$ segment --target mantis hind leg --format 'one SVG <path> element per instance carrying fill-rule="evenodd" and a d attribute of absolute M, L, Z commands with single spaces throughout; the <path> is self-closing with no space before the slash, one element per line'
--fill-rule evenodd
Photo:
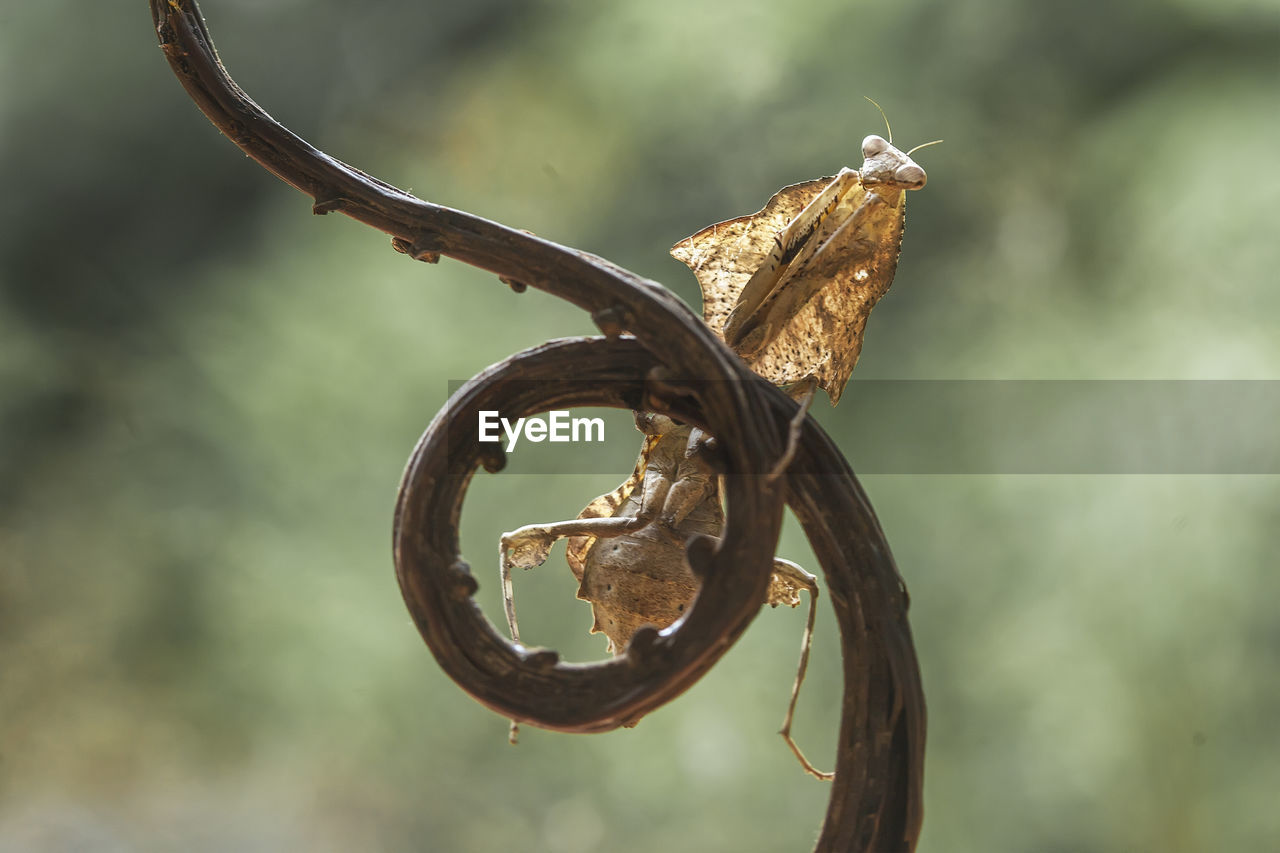
<path fill-rule="evenodd" d="M 798 448 L 803 425 L 814 398 L 817 386 L 816 378 L 810 377 L 787 388 L 787 394 L 797 400 L 799 407 L 789 424 L 787 444 L 783 454 L 776 462 L 766 478 L 766 483 L 771 483 L 783 475 L 793 459 Z M 814 577 L 796 566 L 797 570 L 812 579 Z"/>
<path fill-rule="evenodd" d="M 809 593 L 809 605 L 806 625 L 802 640 L 800 657 L 788 707 L 780 732 L 785 741 L 806 772 L 823 781 L 832 781 L 836 774 L 818 770 L 806 757 L 791 735 L 791 728 L 801 686 L 806 675 L 816 615 L 818 589 L 816 577 L 792 562 L 779 558 L 774 558 L 774 569 L 775 585 L 786 588 L 789 593 L 785 598 L 770 603 L 784 603 L 794 606 L 799 603 L 798 590 L 803 589 Z"/>
<path fill-rule="evenodd" d="M 507 558 L 508 546 L 504 536 L 499 547 L 499 562 L 504 611 L 511 636 L 514 642 L 520 643 L 520 637 L 515 607 L 511 571 L 511 566 Z M 510 744 L 517 745 L 519 736 L 519 723 L 512 718 L 509 725 L 508 740 Z"/>
<path fill-rule="evenodd" d="M 649 524 L 654 516 L 652 512 L 642 512 L 639 516 L 631 517 L 582 518 L 546 524 L 533 524 L 502 534 L 499 544 L 499 562 L 504 611 L 512 640 L 522 644 L 515 608 L 511 570 L 515 565 L 527 569 L 544 563 L 553 544 L 560 538 L 579 535 L 588 535 L 603 538 L 616 537 L 639 529 Z M 507 738 L 512 745 L 518 743 L 518 723 L 512 720 Z"/>

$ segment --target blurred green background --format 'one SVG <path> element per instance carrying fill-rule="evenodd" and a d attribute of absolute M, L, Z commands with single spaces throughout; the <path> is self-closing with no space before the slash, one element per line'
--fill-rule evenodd
<path fill-rule="evenodd" d="M 517 297 L 491 277 L 449 261 L 429 268 L 390 251 L 386 237 L 340 216 L 311 217 L 308 200 L 248 161 L 197 112 L 164 63 L 143 2 L 0 2 L 0 850 L 770 851 L 810 849 L 826 806 L 827 787 L 803 775 L 775 733 L 787 699 L 804 613 L 767 611 L 704 682 L 630 731 L 576 737 L 527 729 L 518 749 L 505 744 L 505 725 L 440 674 L 400 602 L 388 546 L 395 490 L 406 456 L 455 381 L 542 339 L 594 332 L 581 312 L 535 291 Z M 1279 379 L 1280 5 L 1275 0 L 867 2 L 377 2 L 208 0 L 203 10 L 231 74 L 276 117 L 323 149 L 419 195 L 601 254 L 670 286 L 696 307 L 697 285 L 666 247 L 708 223 L 758 209 L 776 187 L 859 164 L 859 140 L 883 126 L 864 94 L 883 104 L 902 147 L 944 137 L 919 155 L 930 185 L 912 196 L 898 281 L 870 324 L 860 378 Z M 913 622 L 930 710 L 923 851 L 1188 851 L 1264 849 L 1280 837 L 1279 481 L 1273 476 L 877 476 L 864 479 L 913 594 Z M 490 617 L 500 620 L 492 553 L 500 530 L 569 516 L 630 471 L 637 435 L 615 414 L 616 475 L 478 477 L 464 515 L 464 540 Z M 516 579 L 526 637 L 584 660 L 605 654 L 558 549 L 545 568 Z M 818 765 L 830 765 L 841 686 L 833 616 L 824 609 L 796 733 Z M 837 413 L 820 400 L 817 411 L 857 468 L 856 383 Z M 779 552 L 817 570 L 793 521 Z"/>

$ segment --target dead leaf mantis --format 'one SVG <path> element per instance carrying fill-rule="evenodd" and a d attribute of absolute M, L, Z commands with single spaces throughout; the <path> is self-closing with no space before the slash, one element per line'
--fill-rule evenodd
<path fill-rule="evenodd" d="M 803 401 L 792 431 L 793 443 L 816 387 L 824 388 L 835 405 L 858 358 L 869 313 L 893 281 L 902 237 L 906 192 L 925 186 L 925 171 L 884 138 L 872 134 L 862 142 L 863 168 L 783 188 L 757 213 L 713 225 L 677 243 L 671 253 L 694 271 L 703 293 L 704 321 L 760 375 L 789 389 Z M 579 584 L 578 597 L 591 603 L 594 617 L 592 632 L 606 633 L 610 653 L 622 654 L 633 633 L 644 624 L 664 628 L 676 621 L 696 595 L 699 585 L 685 558 L 685 542 L 693 535 L 718 537 L 725 523 L 717 475 L 704 455 L 713 439 L 698 429 L 659 414 L 636 412 L 636 424 L 646 436 L 633 475 L 617 489 L 592 501 L 575 520 L 523 526 L 502 536 L 499 550 L 505 614 L 513 639 L 520 641 L 510 570 L 542 565 L 558 538 L 570 537 L 566 558 Z M 800 589 L 809 591 L 810 603 L 796 675 L 781 734 L 806 771 L 822 780 L 834 778 L 812 766 L 791 736 L 791 726 L 810 651 L 818 590 L 816 577 L 790 561 L 775 557 L 767 603 L 798 606 Z M 784 459 L 770 476 L 778 476 L 786 469 Z"/>

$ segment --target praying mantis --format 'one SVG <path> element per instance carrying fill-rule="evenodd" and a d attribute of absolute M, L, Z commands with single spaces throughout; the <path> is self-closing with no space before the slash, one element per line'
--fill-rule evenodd
<path fill-rule="evenodd" d="M 802 401 L 791 441 L 818 387 L 826 391 L 835 406 L 860 353 L 867 317 L 892 283 L 902 240 L 906 192 L 925 186 L 925 171 L 889 140 L 872 134 L 862 141 L 863 167 L 783 188 L 757 213 L 714 224 L 677 243 L 670 253 L 693 269 L 702 290 L 704 321 L 757 373 Z M 719 537 L 725 523 L 718 476 L 707 458 L 715 440 L 700 429 L 657 413 L 635 412 L 636 426 L 645 436 L 633 474 L 617 489 L 592 501 L 575 519 L 520 527 L 501 536 L 499 550 L 504 609 L 512 639 L 520 641 L 510 570 L 542 565 L 556 540 L 568 537 L 567 561 L 579 583 L 578 598 L 591 603 L 594 619 L 591 631 L 605 633 L 610 653 L 622 655 L 635 631 L 646 624 L 663 629 L 678 620 L 698 593 L 698 582 L 686 560 L 685 543 L 693 536 Z M 818 596 L 817 578 L 793 562 L 775 557 L 767 603 L 798 606 L 802 589 L 810 598 L 797 673 L 780 733 L 807 773 L 825 781 L 835 776 L 815 768 L 790 735 L 795 708 L 808 664 Z"/>

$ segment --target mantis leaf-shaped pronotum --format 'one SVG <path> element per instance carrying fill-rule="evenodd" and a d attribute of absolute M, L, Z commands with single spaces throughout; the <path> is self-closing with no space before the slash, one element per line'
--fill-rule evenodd
<path fill-rule="evenodd" d="M 777 384 L 797 386 L 809 403 L 815 386 L 824 388 L 835 405 L 859 356 L 869 312 L 892 283 L 902 239 L 906 191 L 925 186 L 926 172 L 887 140 L 873 134 L 862 142 L 863 168 L 783 188 L 758 213 L 712 225 L 677 243 L 671 253 L 693 269 L 703 292 L 705 322 L 759 374 Z M 580 584 L 577 596 L 593 605 L 593 631 L 607 634 L 610 652 L 620 655 L 637 629 L 646 624 L 664 628 L 680 617 L 697 593 L 698 585 L 685 556 L 684 543 L 693 535 L 719 536 L 724 522 L 718 478 L 700 455 L 708 438 L 699 430 L 656 414 L 636 413 L 637 425 L 646 436 L 633 476 L 613 492 L 593 500 L 575 520 L 523 527 L 502 536 L 500 548 L 506 614 L 513 638 L 519 640 L 509 569 L 541 565 L 557 538 L 570 537 L 566 558 Z M 797 675 L 781 733 L 808 773 L 829 780 L 804 757 L 789 732 L 806 667 L 815 616 L 816 578 L 793 563 L 775 558 L 768 603 L 798 606 L 800 589 L 810 591 L 810 607 Z"/>

